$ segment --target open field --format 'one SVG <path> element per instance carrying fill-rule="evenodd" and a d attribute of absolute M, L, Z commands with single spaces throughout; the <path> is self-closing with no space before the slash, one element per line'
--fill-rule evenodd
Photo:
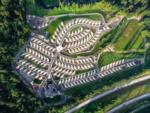
<path fill-rule="evenodd" d="M 126 18 L 124 18 L 117 27 L 111 30 L 107 35 L 107 37 L 103 37 L 100 41 L 102 42 L 100 43 L 103 43 L 103 39 L 105 44 L 100 47 L 104 47 L 109 44 L 112 44 L 115 50 L 118 51 L 123 51 L 134 50 L 132 49 L 136 50 L 139 50 L 144 48 L 144 40 L 147 36 L 148 37 L 149 32 L 146 30 L 145 29 L 145 28 L 142 22 L 135 20 L 136 19 L 129 20 Z M 107 39 L 108 39 L 108 41 L 104 41 Z"/>
<path fill-rule="evenodd" d="M 128 22 L 127 18 L 123 18 L 123 19 L 118 26 L 114 29 L 110 35 L 111 35 L 112 39 L 111 41 L 113 44 L 117 42 L 115 41 L 117 41 L 119 37 L 121 37 L 122 34 L 126 28 L 127 24 L 128 26 Z"/>
<path fill-rule="evenodd" d="M 134 49 L 139 49 L 140 47 L 141 44 L 142 46 L 144 42 L 144 38 L 146 38 L 148 34 L 149 33 L 145 30 L 144 30 L 141 32 L 140 33 L 136 40 L 131 48 Z"/>
<path fill-rule="evenodd" d="M 118 39 L 114 45 L 116 50 L 125 50 L 127 48 L 129 47 L 127 46 L 131 45 L 129 44 L 133 42 L 131 41 L 134 41 L 136 38 L 137 34 L 139 31 L 137 30 L 139 30 L 141 26 L 139 22 L 138 24 L 138 22 L 134 20 L 130 20 L 127 26 L 120 37 Z"/>

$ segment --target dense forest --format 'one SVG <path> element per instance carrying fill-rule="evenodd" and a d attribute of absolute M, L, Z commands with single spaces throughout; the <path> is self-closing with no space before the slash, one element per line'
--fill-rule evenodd
<path fill-rule="evenodd" d="M 1 0 L 0 3 L 0 112 L 3 113 L 31 113 L 42 106 L 44 104 L 32 94 L 30 92 L 25 86 L 13 72 L 12 65 L 14 61 L 15 57 L 16 54 L 19 49 L 25 42 L 30 34 L 31 31 L 28 25 L 26 24 L 25 19 L 25 14 L 26 10 L 25 6 L 26 4 L 25 0 Z M 139 11 L 149 10 L 150 6 L 150 1 L 148 0 L 104 0 L 108 2 L 109 2 L 113 5 L 115 5 L 122 9 L 122 8 L 126 9 L 129 13 L 134 12 L 138 10 Z M 87 4 L 95 2 L 99 2 L 99 0 L 63 0 L 61 1 L 67 4 L 74 3 L 74 2 L 80 4 Z M 150 16 L 150 14 L 146 13 L 144 17 L 145 21 L 147 21 Z M 150 30 L 150 25 L 146 25 L 148 30 Z"/>
<path fill-rule="evenodd" d="M 48 3 L 52 4 L 50 3 L 56 3 L 52 5 L 56 6 L 54 5 L 63 3 L 67 5 L 67 4 L 71 4 L 76 3 L 80 5 L 86 4 L 90 4 L 101 1 L 105 1 L 111 3 L 112 5 L 116 5 L 121 8 L 124 9 L 125 9 L 130 12 L 134 12 L 140 9 L 142 11 L 149 7 L 150 5 L 150 1 L 148 0 L 37 0 L 40 1 L 45 1 L 43 2 Z"/>
<path fill-rule="evenodd" d="M 1 0 L 0 3 L 0 60 L 0 108 L 0 112 L 3 113 L 20 113 L 25 112 L 23 113 L 28 113 L 32 111 L 42 103 L 36 99 L 25 87 L 21 82 L 17 76 L 13 73 L 12 66 L 15 56 L 19 48 L 23 45 L 26 40 L 27 35 L 31 32 L 28 26 L 26 25 L 25 20 L 25 14 L 24 1 L 22 0 Z"/>

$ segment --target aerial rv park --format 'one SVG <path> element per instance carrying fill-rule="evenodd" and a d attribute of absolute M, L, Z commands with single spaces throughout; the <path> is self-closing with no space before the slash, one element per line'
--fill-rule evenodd
<path fill-rule="evenodd" d="M 70 12 L 65 10 L 63 11 L 54 3 L 56 7 L 50 11 L 48 11 L 50 6 L 46 5 L 47 1 L 39 0 L 41 4 L 34 2 L 35 3 L 27 2 L 26 10 L 28 10 L 26 16 L 26 22 L 30 28 L 31 32 L 23 46 L 17 52 L 13 66 L 14 73 L 15 73 L 35 97 L 38 98 L 44 102 L 44 108 L 49 107 L 50 109 L 55 108 L 54 112 L 59 112 L 63 111 L 67 113 L 80 112 L 84 113 L 88 112 L 113 113 L 124 113 L 124 110 L 131 109 L 131 103 L 137 110 L 138 104 L 142 105 L 142 103 L 146 98 L 150 98 L 150 85 L 148 82 L 150 79 L 150 37 L 147 32 L 143 15 L 128 15 L 123 12 L 114 13 L 110 9 L 106 10 L 107 6 L 102 9 L 100 7 L 95 10 L 94 8 L 89 11 L 82 9 L 82 6 L 75 7 L 75 11 L 70 10 Z M 127 104 L 123 103 L 129 101 Z M 38 110 L 41 112 L 42 108 Z M 103 106 L 109 106 L 106 108 Z M 61 6 L 65 8 L 66 6 Z"/>

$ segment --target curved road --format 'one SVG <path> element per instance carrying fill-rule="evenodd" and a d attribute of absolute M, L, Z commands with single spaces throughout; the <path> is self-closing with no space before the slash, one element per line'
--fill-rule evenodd
<path fill-rule="evenodd" d="M 64 14 L 51 16 L 47 16 L 41 17 L 33 15 L 27 15 L 27 23 L 32 27 L 36 29 L 40 30 L 41 28 L 41 30 L 46 27 L 53 21 L 54 21 L 58 18 L 66 16 L 82 16 L 95 15 L 99 15 L 101 17 L 100 22 L 101 20 L 103 24 L 106 24 L 105 19 L 103 15 L 99 13 L 93 13 L 81 14 L 71 13 L 69 14 Z M 37 21 L 36 23 L 38 23 L 38 21 L 42 21 L 41 25 L 42 23 L 46 23 L 45 24 L 44 26 L 37 24 L 33 25 L 35 26 L 33 27 L 32 22 L 34 22 Z M 31 19 L 30 17 L 35 17 Z"/>
<path fill-rule="evenodd" d="M 102 18 L 102 22 L 105 23 L 105 21 L 104 16 L 100 13 L 91 13 L 81 14 L 71 13 L 69 14 L 65 14 L 53 16 L 49 16 L 47 17 L 52 17 L 59 18 L 65 16 L 83 16 L 94 15 L 98 15 Z"/>
<path fill-rule="evenodd" d="M 106 113 L 115 113 L 133 104 L 148 98 L 150 98 L 150 93 L 147 93 L 142 95 L 127 101 L 123 103 L 111 110 Z"/>
<path fill-rule="evenodd" d="M 116 88 L 114 88 L 103 93 L 101 93 L 83 102 L 76 106 L 75 106 L 66 112 L 64 113 L 72 113 L 89 104 L 95 101 L 104 97 L 112 94 L 116 92 L 117 91 L 119 91 L 126 88 L 130 87 L 139 83 L 142 82 L 149 80 L 150 80 L 150 75 L 145 75 L 145 76 L 132 81 L 121 86 Z"/>
<path fill-rule="evenodd" d="M 150 103 L 146 104 L 143 104 L 145 105 L 141 106 L 138 108 L 132 111 L 132 113 L 136 113 L 140 111 L 150 107 Z"/>

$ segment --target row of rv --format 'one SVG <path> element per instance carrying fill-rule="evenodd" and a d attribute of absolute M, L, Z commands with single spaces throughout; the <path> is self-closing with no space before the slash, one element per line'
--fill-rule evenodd
<path fill-rule="evenodd" d="M 45 79 L 46 74 L 45 74 L 48 68 L 49 63 L 51 63 L 51 61 L 55 55 L 56 51 L 56 49 L 52 46 L 49 45 L 51 44 L 48 44 L 47 40 L 43 39 L 42 38 L 40 35 L 37 35 L 32 37 L 26 47 L 21 54 L 19 59 L 17 63 L 17 69 L 21 72 L 25 74 L 22 74 L 30 78 L 34 79 L 34 76 L 37 80 L 39 78 L 41 81 L 44 77 Z M 55 60 L 51 69 L 53 76 L 61 77 L 61 78 L 65 76 L 66 75 L 75 75 L 76 71 L 78 70 L 82 70 L 94 68 L 95 64 L 97 61 L 97 57 L 95 56 L 81 57 L 75 58 L 71 58 L 62 54 L 59 54 Z M 40 73 L 36 73 L 39 72 L 40 71 Z M 30 68 L 33 67 L 35 68 Z M 39 71 L 37 71 L 38 69 Z"/>
<path fill-rule="evenodd" d="M 34 34 L 21 51 L 18 59 L 17 57 L 16 68 L 17 72 L 30 84 L 31 84 L 34 90 L 39 96 L 43 96 L 47 97 L 52 96 L 62 90 L 66 90 L 76 86 L 91 82 L 112 74 L 123 70 L 126 68 L 130 68 L 141 64 L 142 62 L 139 60 L 134 59 L 128 60 L 123 60 L 117 61 L 101 68 L 102 69 L 97 69 L 96 67 L 98 59 L 96 55 L 77 57 L 75 58 L 67 56 L 62 52 L 67 51 L 74 54 L 82 52 L 90 49 L 100 38 L 103 33 L 109 30 L 108 26 L 99 21 L 95 21 L 83 18 L 77 18 L 72 20 L 65 23 L 61 23 L 59 27 L 56 30 L 50 42 L 43 35 Z M 90 70 L 80 74 L 75 73 L 80 70 Z M 40 85 L 45 81 L 52 81 L 52 83 L 45 82 L 48 84 Z M 42 23 L 40 20 L 39 24 L 43 26 L 43 24 L 47 26 L 47 23 Z M 40 80 L 42 83 L 36 83 L 35 80 Z M 29 21 L 32 20 L 33 17 L 28 17 Z M 77 27 L 79 29 L 72 30 Z M 34 87 L 38 85 L 38 89 Z M 54 83 L 55 80 L 55 85 Z"/>
<path fill-rule="evenodd" d="M 143 62 L 139 59 L 132 59 L 126 60 L 122 59 L 124 60 L 120 60 L 112 63 L 101 68 L 100 70 L 94 69 L 90 71 L 84 73 L 78 74 L 77 75 L 65 78 L 61 78 L 60 80 L 56 81 L 59 87 L 60 87 L 64 90 L 68 90 L 69 89 L 80 85 L 84 85 L 84 84 L 98 80 L 109 75 L 111 75 L 115 73 L 123 71 L 127 69 L 132 69 L 137 66 L 141 65 Z M 45 88 L 45 90 L 41 92 L 44 96 L 48 97 L 54 95 L 54 94 L 52 90 L 54 90 L 53 85 L 49 85 L 48 89 L 46 90 Z"/>
<path fill-rule="evenodd" d="M 100 21 L 95 21 L 83 18 L 78 18 L 70 21 L 64 25 L 64 23 L 61 23 L 54 33 L 54 35 L 52 37 L 51 42 L 57 44 L 57 45 L 61 45 L 64 41 L 66 42 L 64 47 L 64 50 L 68 50 L 69 53 L 74 54 L 72 53 L 77 53 L 82 52 L 88 50 L 91 46 L 95 44 L 98 39 L 99 41 L 99 39 L 102 34 L 103 33 L 109 30 L 109 27 L 105 24 L 106 25 L 102 25 Z M 74 26 L 81 26 L 83 27 L 79 28 L 73 32 L 71 30 L 76 27 Z M 94 31 L 94 32 L 92 31 L 93 29 Z"/>
<path fill-rule="evenodd" d="M 123 59 L 124 60 L 120 60 L 110 64 L 103 67 L 99 70 L 97 70 L 95 69 L 88 72 L 77 75 L 70 77 L 62 79 L 60 79 L 58 84 L 64 85 L 62 86 L 66 89 L 77 86 L 78 85 L 84 84 L 89 82 L 97 80 L 104 77 L 108 75 L 110 75 L 117 72 L 122 71 L 126 69 L 128 69 L 142 64 L 141 60 L 131 59 L 127 60 Z"/>

